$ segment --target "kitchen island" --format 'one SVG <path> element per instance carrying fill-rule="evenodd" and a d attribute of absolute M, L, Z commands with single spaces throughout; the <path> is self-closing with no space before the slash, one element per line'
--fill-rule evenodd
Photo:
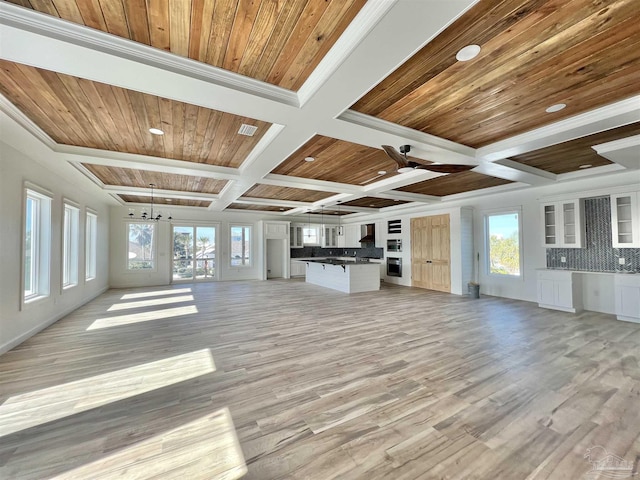
<path fill-rule="evenodd" d="M 306 282 L 347 293 L 355 293 L 379 290 L 380 286 L 379 264 L 357 259 L 350 260 L 330 258 L 328 259 L 310 259 L 306 261 Z"/>

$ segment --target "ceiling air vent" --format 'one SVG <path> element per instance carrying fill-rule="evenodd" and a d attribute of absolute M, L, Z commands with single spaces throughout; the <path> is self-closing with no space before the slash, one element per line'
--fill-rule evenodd
<path fill-rule="evenodd" d="M 246 124 L 242 124 L 238 132 L 238 134 L 248 136 L 253 136 L 257 130 L 257 126 L 248 125 Z"/>

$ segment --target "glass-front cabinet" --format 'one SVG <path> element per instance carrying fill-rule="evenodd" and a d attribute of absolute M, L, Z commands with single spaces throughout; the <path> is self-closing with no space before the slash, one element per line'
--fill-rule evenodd
<path fill-rule="evenodd" d="M 323 240 L 322 238 L 323 247 L 338 247 L 338 237 L 337 232 L 338 226 L 324 226 L 323 231 L 324 231 Z"/>
<path fill-rule="evenodd" d="M 611 195 L 612 244 L 613 248 L 633 248 L 640 247 L 640 227 L 639 192 L 627 192 L 629 193 L 615 194 Z"/>
<path fill-rule="evenodd" d="M 303 248 L 303 227 L 299 225 L 291 225 L 290 230 L 290 248 Z"/>
<path fill-rule="evenodd" d="M 584 213 L 583 202 L 578 199 L 574 199 L 542 204 L 543 238 L 543 246 L 550 248 L 581 248 L 584 240 Z"/>

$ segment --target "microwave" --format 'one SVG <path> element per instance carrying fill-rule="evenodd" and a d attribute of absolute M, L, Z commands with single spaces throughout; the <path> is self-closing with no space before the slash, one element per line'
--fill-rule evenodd
<path fill-rule="evenodd" d="M 402 252 L 402 240 L 400 239 L 388 239 L 387 242 L 387 251 L 392 252 Z"/>

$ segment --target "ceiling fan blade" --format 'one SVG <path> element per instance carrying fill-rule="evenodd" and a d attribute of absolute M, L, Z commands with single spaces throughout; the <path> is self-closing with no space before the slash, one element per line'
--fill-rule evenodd
<path fill-rule="evenodd" d="M 468 171 L 476 167 L 475 165 L 453 164 L 431 164 L 427 165 L 411 162 L 409 166 L 411 166 L 416 169 L 424 169 L 435 172 L 440 173 L 458 173 Z"/>
<path fill-rule="evenodd" d="M 393 147 L 388 145 L 383 145 L 381 146 L 387 155 L 397 163 L 400 168 L 408 166 L 407 160 Z"/>

